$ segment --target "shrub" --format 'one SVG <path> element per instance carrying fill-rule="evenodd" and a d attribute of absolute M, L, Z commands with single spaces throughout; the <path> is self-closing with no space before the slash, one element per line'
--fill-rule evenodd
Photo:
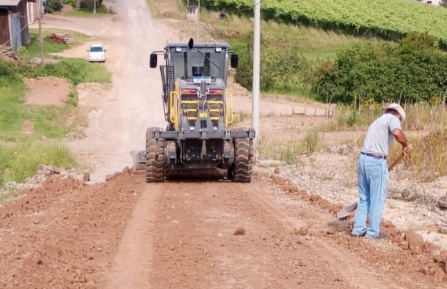
<path fill-rule="evenodd" d="M 45 6 L 46 4 L 46 10 L 48 13 L 52 13 L 56 11 L 60 11 L 62 9 L 62 5 L 61 0 L 47 0 Z"/>
<path fill-rule="evenodd" d="M 432 98 L 444 95 L 447 88 L 447 54 L 436 47 L 434 38 L 426 34 L 411 34 L 398 44 L 386 43 L 373 44 L 358 46 L 340 53 L 334 63 L 327 63 L 317 70 L 313 90 L 331 102 L 339 102 L 350 103 L 359 98 L 363 101 L 372 101 L 380 103 L 385 101 L 406 102 L 428 101 Z"/>
<path fill-rule="evenodd" d="M 261 61 L 261 80 L 260 82 L 262 91 L 275 91 L 280 90 L 286 92 L 290 92 L 299 89 L 305 89 L 310 85 L 313 72 L 313 65 L 308 61 L 291 45 L 279 45 L 276 43 L 270 43 L 267 37 L 262 38 Z M 239 67 L 235 76 L 235 80 L 240 84 L 248 89 L 252 89 L 253 63 L 252 58 L 253 52 L 252 39 L 252 35 L 248 35 L 242 40 L 236 43 L 231 48 L 240 55 Z"/>
<path fill-rule="evenodd" d="M 77 7 L 76 6 L 76 0 L 63 0 L 63 3 L 67 5 L 69 5 L 73 8 Z"/>

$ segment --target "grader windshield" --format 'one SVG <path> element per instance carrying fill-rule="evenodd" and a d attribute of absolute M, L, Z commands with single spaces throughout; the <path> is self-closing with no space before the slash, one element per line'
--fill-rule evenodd
<path fill-rule="evenodd" d="M 186 79 L 191 79 L 196 76 L 200 76 L 220 78 L 226 83 L 227 59 L 227 53 L 228 47 L 223 45 L 215 46 L 210 46 L 210 44 L 204 45 L 196 44 L 192 50 L 185 46 L 172 46 L 168 47 L 168 55 L 170 64 L 174 66 L 174 70 L 175 78 Z"/>

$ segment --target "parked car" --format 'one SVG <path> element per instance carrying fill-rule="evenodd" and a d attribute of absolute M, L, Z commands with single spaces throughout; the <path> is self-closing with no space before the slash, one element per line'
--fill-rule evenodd
<path fill-rule="evenodd" d="M 92 44 L 87 51 L 88 52 L 88 56 L 89 62 L 105 62 L 106 60 L 105 53 L 106 51 L 101 44 Z"/>

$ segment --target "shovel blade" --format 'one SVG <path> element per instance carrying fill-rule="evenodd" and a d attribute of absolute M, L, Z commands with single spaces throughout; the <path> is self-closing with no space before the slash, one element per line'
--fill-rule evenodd
<path fill-rule="evenodd" d="M 341 220 L 348 217 L 350 214 L 356 210 L 358 203 L 356 202 L 344 208 L 340 211 L 337 213 L 337 217 L 340 221 Z"/>

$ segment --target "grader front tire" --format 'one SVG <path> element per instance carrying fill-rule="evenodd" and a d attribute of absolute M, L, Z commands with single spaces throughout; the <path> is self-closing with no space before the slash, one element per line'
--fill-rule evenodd
<path fill-rule="evenodd" d="M 156 128 L 148 128 L 146 134 L 146 182 L 150 183 L 155 182 L 164 182 L 165 166 L 165 140 L 162 138 L 155 139 L 153 136 L 153 132 L 160 129 Z"/>
<path fill-rule="evenodd" d="M 233 170 L 232 175 L 233 181 L 238 182 L 245 182 L 247 183 L 251 182 L 253 169 L 253 162 L 252 157 L 248 154 L 250 154 L 250 142 L 248 138 L 235 138 L 235 162 L 233 166 Z"/>

